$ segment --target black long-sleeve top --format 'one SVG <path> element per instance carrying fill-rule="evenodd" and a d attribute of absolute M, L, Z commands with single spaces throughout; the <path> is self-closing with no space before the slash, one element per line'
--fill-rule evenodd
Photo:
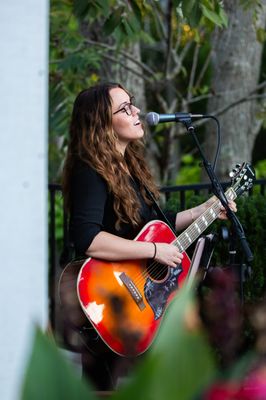
<path fill-rule="evenodd" d="M 153 207 L 146 204 L 141 194 L 137 181 L 129 178 L 132 185 L 137 194 L 141 204 L 140 213 L 142 222 L 138 228 L 129 223 L 122 223 L 119 231 L 115 227 L 115 223 L 117 219 L 113 205 L 114 200 L 113 195 L 108 189 L 106 181 L 92 168 L 84 162 L 78 162 L 73 172 L 71 184 L 71 190 L 70 197 L 71 201 L 70 224 L 70 236 L 75 248 L 76 256 L 83 256 L 90 245 L 95 236 L 102 230 L 121 237 L 129 239 L 133 239 L 144 225 L 151 220 L 158 217 Z"/>

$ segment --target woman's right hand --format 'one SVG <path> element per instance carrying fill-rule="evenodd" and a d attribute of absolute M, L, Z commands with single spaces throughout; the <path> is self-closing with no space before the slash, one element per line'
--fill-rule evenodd
<path fill-rule="evenodd" d="M 182 253 L 180 253 L 177 247 L 171 244 L 163 243 L 159 243 L 157 242 L 155 243 L 156 247 L 156 254 L 154 258 L 159 263 L 173 267 L 175 267 L 182 262 L 183 257 Z"/>

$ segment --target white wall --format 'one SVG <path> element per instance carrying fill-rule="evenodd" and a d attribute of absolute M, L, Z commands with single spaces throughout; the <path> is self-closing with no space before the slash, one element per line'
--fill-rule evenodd
<path fill-rule="evenodd" d="M 0 2 L 0 172 L 0 271 L 1 276 L 0 283 L 0 400 L 19 400 L 19 390 L 31 342 L 34 321 L 44 328 L 47 323 L 47 164 L 47 116 L 48 68 L 48 0 L 14 0 Z"/>

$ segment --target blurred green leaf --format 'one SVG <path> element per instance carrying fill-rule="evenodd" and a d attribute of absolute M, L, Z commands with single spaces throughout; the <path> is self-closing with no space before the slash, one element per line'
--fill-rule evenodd
<path fill-rule="evenodd" d="M 256 178 L 259 179 L 266 178 L 266 160 L 261 160 L 256 164 L 255 168 L 256 172 Z"/>
<path fill-rule="evenodd" d="M 141 24 L 140 24 L 138 19 L 136 18 L 134 14 L 132 14 L 132 13 L 128 16 L 127 21 L 131 28 L 133 32 L 138 33 L 141 28 Z"/>
<path fill-rule="evenodd" d="M 228 26 L 228 19 L 227 15 L 222 7 L 221 7 L 219 11 L 219 15 L 221 19 L 222 25 L 227 28 Z"/>
<path fill-rule="evenodd" d="M 256 31 L 256 35 L 257 39 L 260 43 L 264 43 L 266 40 L 266 30 L 262 28 L 258 28 Z"/>
<path fill-rule="evenodd" d="M 87 13 L 89 5 L 87 0 L 74 0 L 73 4 L 73 8 L 74 14 L 78 17 L 83 17 Z"/>
<path fill-rule="evenodd" d="M 90 387 L 77 375 L 73 367 L 65 360 L 55 344 L 38 329 L 37 329 L 33 345 L 32 353 L 28 365 L 22 389 L 22 393 L 21 400 L 71 400 L 75 399 L 84 400 L 94 400 L 97 398 Z"/>
<path fill-rule="evenodd" d="M 219 14 L 216 13 L 212 11 L 206 7 L 202 4 L 201 3 L 201 7 L 203 15 L 212 22 L 216 25 L 220 26 L 221 28 L 223 25 L 223 21 Z"/>
<path fill-rule="evenodd" d="M 109 13 L 110 9 L 111 2 L 107 0 L 95 0 L 93 1 L 98 8 L 102 10 L 103 14 L 106 15 Z"/>
<path fill-rule="evenodd" d="M 105 22 L 103 28 L 103 30 L 106 35 L 110 35 L 117 27 L 121 22 L 121 18 L 125 8 L 124 6 L 120 6 L 113 12 L 110 15 Z"/>
<path fill-rule="evenodd" d="M 88 16 L 93 16 L 95 17 L 98 12 L 102 12 L 106 15 L 109 11 L 109 3 L 108 1 L 104 1 L 90 0 L 91 1 L 85 0 L 74 0 L 73 8 L 75 15 L 79 18 L 84 18 Z"/>
<path fill-rule="evenodd" d="M 135 16 L 138 20 L 140 24 L 142 17 L 142 15 L 140 5 L 139 6 L 138 1 L 134 0 L 131 0 L 130 3 L 131 6 L 134 14 L 135 14 Z"/>
<path fill-rule="evenodd" d="M 201 10 L 198 2 L 194 4 L 193 7 L 187 15 L 186 17 L 187 19 L 189 24 L 193 27 L 197 27 L 199 24 L 201 16 Z"/>
<path fill-rule="evenodd" d="M 175 7 L 176 7 L 180 6 L 180 2 L 181 4 L 182 0 L 173 0 L 173 3 Z"/>
<path fill-rule="evenodd" d="M 185 18 L 189 18 L 191 12 L 195 4 L 195 0 L 188 0 L 186 1 L 182 1 L 181 5 L 183 14 Z"/>

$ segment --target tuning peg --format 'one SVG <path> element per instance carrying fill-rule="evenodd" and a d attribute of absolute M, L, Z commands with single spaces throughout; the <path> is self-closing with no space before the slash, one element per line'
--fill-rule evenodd
<path fill-rule="evenodd" d="M 232 178 L 238 173 L 238 169 L 234 168 L 233 168 L 231 172 L 229 173 L 229 177 Z"/>

